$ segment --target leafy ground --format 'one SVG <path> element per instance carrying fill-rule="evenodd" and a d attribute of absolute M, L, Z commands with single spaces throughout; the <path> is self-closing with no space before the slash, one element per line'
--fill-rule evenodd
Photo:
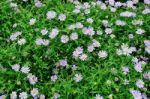
<path fill-rule="evenodd" d="M 149 99 L 144 97 L 150 97 L 150 61 L 149 56 L 150 52 L 144 50 L 150 47 L 145 44 L 145 40 L 150 40 L 150 12 L 149 5 L 141 3 L 130 7 L 112 7 L 103 3 L 95 2 L 91 2 L 83 4 L 77 2 L 71 3 L 65 3 L 59 0 L 43 0 L 40 7 L 40 3 L 36 5 L 37 1 L 27 1 L 27 2 L 18 0 L 14 1 L 2 0 L 0 2 L 0 76 L 0 99 L 11 99 L 15 99 L 15 91 L 19 99 L 27 99 L 22 94 L 22 92 L 27 93 L 28 99 L 37 98 L 44 99 L 44 95 L 46 99 L 56 98 L 59 97 L 61 99 L 90 99 L 94 98 L 99 99 L 143 99 Z M 49 37 L 54 27 L 56 30 L 52 33 L 57 34 L 57 29 L 59 32 L 54 38 Z M 32 77 L 27 77 L 31 74 L 38 78 L 33 85 L 34 80 L 31 81 Z M 80 54 L 74 57 L 75 49 L 80 47 L 84 52 L 78 50 L 75 52 Z M 92 45 L 93 50 L 89 52 L 88 46 Z M 70 37 L 75 31 L 78 36 Z M 123 16 L 119 15 L 127 10 L 128 12 Z M 48 11 L 55 12 L 56 16 L 51 12 L 48 16 Z M 64 16 L 59 18 L 59 14 L 64 14 Z M 22 33 L 19 35 L 15 34 L 16 32 Z M 120 55 L 118 51 L 122 47 Z M 118 20 L 122 20 L 117 24 L 116 21 Z M 12 2 L 17 4 L 17 6 L 13 5 Z M 145 10 L 146 8 L 148 13 L 144 13 Z M 96 43 L 92 44 L 94 39 Z M 22 67 L 27 67 L 26 69 L 22 69 Z M 63 39 L 62 35 L 66 35 Z M 139 79 L 141 82 L 137 83 Z M 64 21 L 60 20 L 64 18 Z M 73 38 L 77 38 L 74 41 Z"/>

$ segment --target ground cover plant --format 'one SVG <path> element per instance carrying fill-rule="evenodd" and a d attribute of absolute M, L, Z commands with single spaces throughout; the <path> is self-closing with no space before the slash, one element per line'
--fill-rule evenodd
<path fill-rule="evenodd" d="M 128 1 L 124 3 L 118 2 L 111 0 L 105 2 L 99 1 L 91 1 L 82 3 L 78 1 L 69 0 L 65 2 L 61 0 L 1 0 L 0 3 L 0 99 L 149 99 L 150 95 L 150 9 L 150 0 L 144 0 L 144 3 L 139 3 L 138 0 Z"/>

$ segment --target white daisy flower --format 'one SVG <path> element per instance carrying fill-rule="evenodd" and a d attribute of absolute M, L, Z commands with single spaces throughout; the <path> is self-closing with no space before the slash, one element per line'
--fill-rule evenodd
<path fill-rule="evenodd" d="M 21 72 L 26 74 L 30 72 L 30 68 L 26 66 L 24 66 L 21 68 Z"/>
<path fill-rule="evenodd" d="M 51 81 L 55 82 L 58 78 L 58 76 L 57 75 L 53 75 L 52 77 L 51 75 Z"/>
<path fill-rule="evenodd" d="M 119 26 L 125 26 L 127 24 L 123 21 L 119 20 L 117 20 L 115 24 Z"/>
<path fill-rule="evenodd" d="M 89 45 L 87 50 L 90 52 L 93 52 L 95 48 L 93 45 Z"/>
<path fill-rule="evenodd" d="M 11 66 L 13 70 L 18 71 L 20 70 L 20 65 L 19 64 L 15 64 Z"/>
<path fill-rule="evenodd" d="M 79 28 L 79 29 L 83 28 L 83 24 L 80 22 L 78 22 L 75 24 L 75 28 Z"/>
<path fill-rule="evenodd" d="M 30 18 L 29 25 L 34 25 L 36 21 L 35 17 L 34 19 L 33 17 L 31 20 Z"/>
<path fill-rule="evenodd" d="M 26 43 L 26 39 L 23 38 L 18 40 L 18 45 L 24 45 Z"/>
<path fill-rule="evenodd" d="M 80 56 L 83 52 L 83 48 L 81 47 L 77 47 L 73 53 L 73 56 L 76 58 Z"/>
<path fill-rule="evenodd" d="M 78 38 L 78 34 L 75 32 L 74 32 L 70 35 L 70 39 L 73 40 L 77 40 Z"/>
<path fill-rule="evenodd" d="M 49 35 L 50 38 L 53 39 L 59 34 L 59 32 L 58 28 L 54 28 L 54 30 L 53 28 Z"/>
<path fill-rule="evenodd" d="M 27 92 L 22 92 L 19 94 L 19 98 L 22 99 L 27 99 L 28 95 L 27 96 Z"/>
<path fill-rule="evenodd" d="M 139 88 L 144 88 L 144 84 L 143 80 L 140 79 L 136 81 L 136 86 Z"/>
<path fill-rule="evenodd" d="M 48 32 L 49 31 L 45 28 L 46 29 L 42 29 L 41 32 L 42 35 L 46 35 Z"/>
<path fill-rule="evenodd" d="M 143 68 L 142 67 L 142 63 L 140 62 L 138 62 L 134 64 L 134 69 L 138 72 L 142 72 Z"/>
<path fill-rule="evenodd" d="M 39 99 L 45 99 L 45 95 L 41 94 L 39 97 Z"/>
<path fill-rule="evenodd" d="M 83 61 L 85 61 L 86 60 L 88 56 L 86 54 L 82 54 L 79 58 Z"/>
<path fill-rule="evenodd" d="M 112 33 L 112 29 L 110 28 L 106 28 L 105 31 L 106 34 L 111 34 Z"/>
<path fill-rule="evenodd" d="M 150 4 L 150 0 L 144 0 L 145 5 L 146 4 Z"/>
<path fill-rule="evenodd" d="M 74 79 L 76 82 L 80 82 L 83 78 L 81 74 L 75 74 Z"/>
<path fill-rule="evenodd" d="M 139 28 L 138 30 L 137 28 L 136 34 L 144 34 L 145 32 L 145 30 Z"/>
<path fill-rule="evenodd" d="M 150 80 L 150 72 L 145 72 L 143 75 L 144 78 Z"/>
<path fill-rule="evenodd" d="M 116 12 L 116 8 L 112 7 L 110 7 L 110 11 L 112 12 Z"/>
<path fill-rule="evenodd" d="M 50 20 L 55 18 L 57 14 L 55 11 L 48 11 L 46 15 L 48 17 L 46 18 Z"/>
<path fill-rule="evenodd" d="M 127 67 L 123 67 L 122 70 L 124 75 L 127 75 L 129 71 L 129 68 Z"/>
<path fill-rule="evenodd" d="M 37 77 L 34 75 L 33 76 L 30 72 L 30 75 L 29 73 L 27 77 L 28 79 L 30 84 L 35 85 L 38 81 Z"/>
<path fill-rule="evenodd" d="M 34 97 L 37 97 L 39 93 L 38 89 L 37 88 L 33 88 L 31 91 L 31 95 Z"/>
<path fill-rule="evenodd" d="M 56 93 L 54 93 L 53 98 L 54 99 L 58 99 L 60 96 L 60 94 Z"/>
<path fill-rule="evenodd" d="M 102 50 L 103 51 L 99 51 L 98 54 L 99 58 L 104 58 L 105 59 L 108 55 L 106 51 Z"/>
<path fill-rule="evenodd" d="M 38 9 L 39 8 L 43 6 L 44 5 L 40 2 L 42 1 L 36 0 L 35 5 Z"/>
<path fill-rule="evenodd" d="M 62 66 L 67 66 L 68 64 L 66 59 L 61 59 L 63 60 L 59 60 L 59 65 Z"/>
<path fill-rule="evenodd" d="M 123 12 L 122 13 L 121 11 L 120 16 L 125 17 L 135 17 L 136 15 L 136 13 L 127 11 Z"/>
<path fill-rule="evenodd" d="M 133 95 L 134 99 L 142 99 L 142 95 L 140 91 L 136 90 L 130 90 L 131 94 Z"/>
<path fill-rule="evenodd" d="M 89 18 L 86 20 L 87 22 L 92 24 L 93 23 L 93 19 L 91 18 Z"/>
<path fill-rule="evenodd" d="M 10 37 L 11 42 L 12 41 L 15 41 L 17 38 L 19 36 L 23 33 L 21 32 L 14 32 L 16 33 L 12 33 Z"/>
<path fill-rule="evenodd" d="M 60 14 L 58 17 L 59 20 L 61 21 L 65 21 L 66 17 L 66 15 L 64 14 Z"/>
<path fill-rule="evenodd" d="M 95 99 L 103 99 L 103 96 L 99 95 L 101 94 L 96 94 Z"/>
<path fill-rule="evenodd" d="M 6 99 L 6 95 L 0 95 L 0 99 Z"/>
<path fill-rule="evenodd" d="M 17 93 L 15 91 L 10 94 L 10 99 L 17 99 Z"/>
<path fill-rule="evenodd" d="M 63 43 L 67 43 L 69 41 L 69 37 L 66 35 L 62 35 L 61 38 L 61 42 Z"/>

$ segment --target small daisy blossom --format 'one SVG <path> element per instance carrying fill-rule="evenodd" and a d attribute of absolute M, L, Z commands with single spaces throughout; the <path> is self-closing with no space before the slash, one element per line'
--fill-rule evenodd
<path fill-rule="evenodd" d="M 120 49 L 117 49 L 116 52 L 118 55 L 126 55 L 128 56 L 137 50 L 136 49 L 135 47 L 128 47 L 128 45 L 126 44 L 122 44 Z"/>
<path fill-rule="evenodd" d="M 93 19 L 91 18 L 89 18 L 86 20 L 87 22 L 92 24 L 93 23 Z"/>
<path fill-rule="evenodd" d="M 96 94 L 95 98 L 93 99 L 103 99 L 103 96 L 99 95 L 101 94 Z"/>
<path fill-rule="evenodd" d="M 142 63 L 140 62 L 136 62 L 134 65 L 134 69 L 138 72 L 142 72 L 143 68 L 142 70 Z"/>
<path fill-rule="evenodd" d="M 102 20 L 102 24 L 106 27 L 110 26 L 109 25 L 109 24 L 108 20 Z"/>
<path fill-rule="evenodd" d="M 66 15 L 64 14 L 60 14 L 58 17 L 59 20 L 61 21 L 65 21 L 66 17 Z"/>
<path fill-rule="evenodd" d="M 149 14 L 150 12 L 150 8 L 145 8 L 142 13 L 142 14 L 146 15 L 144 14 Z"/>
<path fill-rule="evenodd" d="M 53 28 L 49 35 L 50 38 L 53 39 L 57 36 L 59 32 L 58 28 L 54 28 L 54 30 Z"/>
<path fill-rule="evenodd" d="M 132 23 L 134 25 L 143 25 L 143 21 L 141 20 L 133 20 Z"/>
<path fill-rule="evenodd" d="M 4 94 L 5 95 L 0 95 L 0 99 L 6 99 L 6 95 Z"/>
<path fill-rule="evenodd" d="M 58 76 L 57 75 L 53 75 L 52 77 L 51 75 L 51 81 L 55 82 L 58 78 Z"/>
<path fill-rule="evenodd" d="M 130 90 L 130 93 L 133 95 L 134 99 L 142 99 L 142 95 L 140 91 L 136 90 Z"/>
<path fill-rule="evenodd" d="M 75 32 L 71 34 L 70 37 L 71 40 L 77 40 L 78 38 L 78 34 Z"/>
<path fill-rule="evenodd" d="M 56 93 L 54 93 L 53 98 L 54 99 L 58 99 L 60 96 L 60 94 Z"/>
<path fill-rule="evenodd" d="M 12 69 L 16 71 L 19 71 L 20 69 L 20 65 L 18 64 L 14 64 L 13 66 L 12 64 Z"/>
<path fill-rule="evenodd" d="M 112 12 L 116 12 L 117 9 L 113 7 L 111 7 L 110 10 Z"/>
<path fill-rule="evenodd" d="M 15 41 L 17 38 L 19 36 L 23 33 L 21 32 L 17 31 L 19 32 L 12 33 L 10 37 L 11 42 L 12 41 Z"/>
<path fill-rule="evenodd" d="M 125 26 L 127 24 L 123 21 L 119 20 L 117 20 L 115 24 L 119 26 Z"/>
<path fill-rule="evenodd" d="M 21 72 L 26 74 L 30 72 L 30 68 L 26 66 L 24 66 L 21 68 Z"/>
<path fill-rule="evenodd" d="M 39 99 L 45 99 L 45 95 L 41 94 L 39 97 Z"/>
<path fill-rule="evenodd" d="M 91 40 L 93 41 L 92 46 L 95 47 L 100 47 L 102 45 L 95 39 Z"/>
<path fill-rule="evenodd" d="M 91 36 L 95 35 L 95 32 L 93 27 L 84 27 L 82 30 L 83 34 Z"/>
<path fill-rule="evenodd" d="M 145 46 L 145 50 L 149 55 L 150 53 L 150 46 L 146 47 Z"/>
<path fill-rule="evenodd" d="M 139 88 L 144 88 L 144 84 L 143 80 L 140 79 L 136 81 L 136 86 Z"/>
<path fill-rule="evenodd" d="M 95 48 L 93 45 L 89 45 L 87 50 L 90 52 L 93 52 Z"/>
<path fill-rule="evenodd" d="M 99 51 L 98 54 L 99 58 L 104 58 L 105 59 L 108 55 L 106 51 L 102 50 L 103 51 Z"/>
<path fill-rule="evenodd" d="M 29 25 L 34 25 L 36 21 L 35 17 L 34 19 L 33 17 L 31 20 L 30 18 Z"/>
<path fill-rule="evenodd" d="M 141 34 L 145 33 L 145 30 L 141 29 L 137 29 L 136 34 Z"/>
<path fill-rule="evenodd" d="M 111 34 L 112 33 L 112 29 L 110 28 L 106 28 L 105 31 L 106 34 Z"/>
<path fill-rule="evenodd" d="M 135 17 L 136 15 L 136 13 L 127 11 L 123 12 L 122 13 L 121 11 L 120 16 L 125 17 Z"/>
<path fill-rule="evenodd" d="M 19 94 L 19 98 L 22 99 L 27 99 L 28 95 L 27 96 L 27 92 L 22 92 Z"/>
<path fill-rule="evenodd" d="M 75 74 L 74 79 L 76 82 L 80 82 L 83 78 L 81 74 Z"/>
<path fill-rule="evenodd" d="M 133 34 L 129 34 L 128 36 L 131 40 L 132 38 L 133 40 L 134 36 Z"/>
<path fill-rule="evenodd" d="M 77 47 L 73 52 L 73 56 L 76 58 L 78 58 L 83 52 L 83 48 L 81 47 Z"/>
<path fill-rule="evenodd" d="M 35 1 L 35 6 L 38 8 L 42 7 L 44 5 L 40 2 L 42 1 L 36 0 Z"/>
<path fill-rule="evenodd" d="M 38 80 L 36 76 L 31 74 L 30 72 L 27 76 L 28 79 L 30 84 L 35 85 L 38 81 Z"/>
<path fill-rule="evenodd" d="M 17 99 L 17 93 L 15 91 L 10 94 L 10 99 Z"/>
<path fill-rule="evenodd" d="M 46 15 L 48 17 L 46 18 L 50 20 L 55 18 L 57 14 L 55 11 L 48 11 Z"/>
<path fill-rule="evenodd" d="M 49 44 L 49 40 L 47 39 L 37 38 L 35 41 L 36 45 L 43 45 L 47 46 Z"/>
<path fill-rule="evenodd" d="M 127 67 L 123 67 L 122 70 L 124 75 L 127 75 L 129 71 L 129 68 Z"/>
<path fill-rule="evenodd" d="M 63 60 L 59 60 L 59 65 L 62 66 L 67 66 L 68 64 L 66 59 L 61 59 Z"/>
<path fill-rule="evenodd" d="M 45 28 L 46 29 L 42 29 L 41 32 L 42 35 L 46 35 L 48 32 L 49 31 Z"/>
<path fill-rule="evenodd" d="M 150 72 L 145 72 L 143 75 L 144 78 L 150 80 Z"/>
<path fill-rule="evenodd" d="M 67 43 L 69 41 L 69 37 L 66 35 L 62 35 L 61 38 L 61 42 L 63 43 Z"/>
<path fill-rule="evenodd" d="M 150 4 L 150 0 L 144 0 L 145 5 L 146 4 Z"/>
<path fill-rule="evenodd" d="M 31 95 L 34 97 L 37 97 L 39 93 L 38 89 L 37 88 L 33 88 L 31 91 Z"/>
<path fill-rule="evenodd" d="M 24 45 L 26 43 L 26 39 L 23 38 L 18 40 L 18 45 Z"/>
<path fill-rule="evenodd" d="M 146 47 L 150 46 L 150 40 L 145 40 L 144 42 L 145 46 L 148 46 Z"/>
<path fill-rule="evenodd" d="M 83 24 L 81 22 L 77 22 L 75 25 L 75 27 L 80 29 L 83 28 Z"/>
<path fill-rule="evenodd" d="M 83 61 L 85 61 L 86 60 L 88 56 L 86 54 L 82 54 L 82 56 L 81 54 L 79 58 Z"/>

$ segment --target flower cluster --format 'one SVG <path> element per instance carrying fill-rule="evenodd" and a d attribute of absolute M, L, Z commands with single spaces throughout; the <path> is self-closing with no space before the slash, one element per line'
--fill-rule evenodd
<path fill-rule="evenodd" d="M 144 0 L 144 3 L 139 3 L 139 0 L 129 0 L 125 2 L 121 2 L 113 0 L 108 0 L 104 2 L 97 0 L 83 3 L 76 0 L 67 0 L 66 4 L 59 0 L 52 0 L 53 2 L 46 0 L 23 0 L 18 2 L 14 0 L 2 0 L 4 7 L 2 5 L 2 20 L 2 26 L 0 31 L 2 31 L 0 39 L 1 43 L 0 48 L 0 70 L 3 70 L 0 73 L 2 77 L 8 75 L 5 79 L 1 79 L 0 85 L 2 88 L 0 91 L 0 99 L 31 99 L 29 98 L 38 99 L 56 99 L 60 98 L 65 99 L 70 99 L 74 98 L 81 99 L 89 98 L 102 99 L 108 98 L 111 99 L 115 98 L 122 99 L 120 98 L 148 99 L 149 95 L 149 89 L 150 71 L 148 66 L 150 65 L 149 59 L 150 51 L 149 29 L 150 0 Z M 4 11 L 8 9 L 8 12 Z M 16 80 L 11 77 L 16 78 Z"/>

